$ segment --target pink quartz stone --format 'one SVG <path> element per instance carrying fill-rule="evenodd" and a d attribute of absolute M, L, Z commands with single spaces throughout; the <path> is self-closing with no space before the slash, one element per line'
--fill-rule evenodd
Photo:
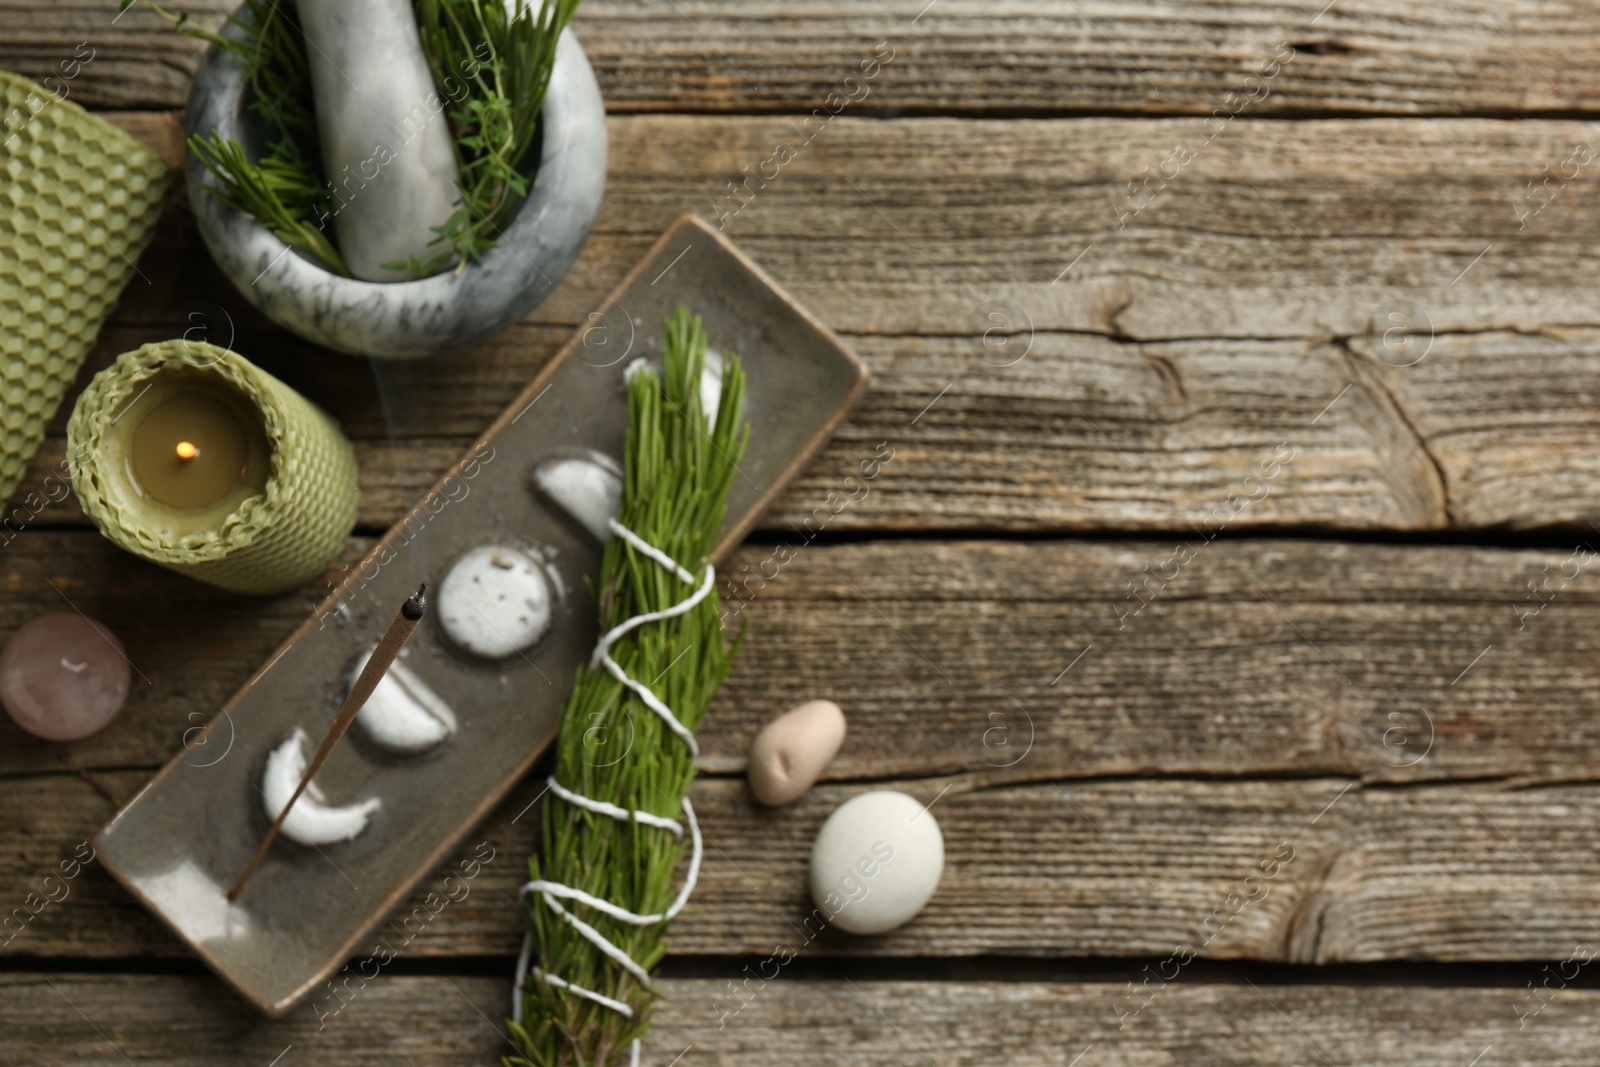
<path fill-rule="evenodd" d="M 63 612 L 42 615 L 21 626 L 0 652 L 0 704 L 25 731 L 47 740 L 68 741 L 89 736 L 107 725 L 122 707 L 130 686 L 130 665 L 120 641 L 108 628 L 79 614 Z"/>

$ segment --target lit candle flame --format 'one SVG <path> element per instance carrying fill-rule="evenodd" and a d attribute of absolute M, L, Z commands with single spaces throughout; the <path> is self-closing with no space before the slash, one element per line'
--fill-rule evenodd
<path fill-rule="evenodd" d="M 198 447 L 192 443 L 187 441 L 180 441 L 176 447 L 176 455 L 182 461 L 188 461 L 197 457 L 199 453 Z"/>

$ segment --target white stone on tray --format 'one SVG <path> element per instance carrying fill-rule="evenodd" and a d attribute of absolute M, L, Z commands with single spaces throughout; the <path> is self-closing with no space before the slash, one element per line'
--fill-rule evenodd
<path fill-rule="evenodd" d="M 622 491 L 622 470 L 615 460 L 599 452 L 585 449 L 584 453 L 553 457 L 540 463 L 535 469 L 534 482 L 541 491 L 603 544 L 612 537 L 608 524 L 619 513 Z"/>
<path fill-rule="evenodd" d="M 708 347 L 705 352 L 699 383 L 699 390 L 702 409 L 706 423 L 711 427 L 716 424 L 724 375 L 724 360 L 720 351 Z"/>
<path fill-rule="evenodd" d="M 298 0 L 297 7 L 305 37 L 324 172 L 332 187 L 333 227 L 341 255 L 355 278 L 376 282 L 405 280 L 406 272 L 386 269 L 382 264 L 430 257 L 443 245 L 428 246 L 455 210 L 459 174 L 447 116 L 449 101 L 439 95 L 424 53 L 411 0 Z M 450 72 L 454 77 L 445 85 L 462 85 L 464 72 Z"/>
<path fill-rule="evenodd" d="M 377 746 L 393 754 L 410 755 L 426 752 L 448 739 L 457 730 L 457 720 L 452 709 L 419 677 L 398 659 L 390 666 L 358 713 L 356 722 Z M 358 660 L 349 677 L 349 683 L 352 687 L 370 658 L 370 651 Z"/>
<path fill-rule="evenodd" d="M 282 836 L 303 845 L 325 845 L 353 839 L 365 829 L 372 814 L 381 807 L 380 799 L 374 797 L 344 806 L 330 805 L 314 779 L 295 802 L 281 829 Z M 276 820 L 293 795 L 308 765 L 306 752 L 307 738 L 305 731 L 297 727 L 293 734 L 269 754 L 261 788 L 264 810 L 269 820 Z"/>
<path fill-rule="evenodd" d="M 701 373 L 698 384 L 703 416 L 708 426 L 714 426 L 720 409 L 720 398 L 725 372 L 725 358 L 719 350 L 707 347 L 703 361 Z M 631 383 L 635 375 L 649 368 L 660 374 L 660 359 L 641 356 L 634 359 L 624 369 L 624 380 Z"/>
<path fill-rule="evenodd" d="M 471 550 L 454 564 L 440 587 L 438 614 L 446 635 L 462 650 L 491 660 L 504 657 L 531 647 L 547 633 L 553 621 L 555 590 L 542 561 L 523 549 L 502 545 L 485 545 Z"/>
<path fill-rule="evenodd" d="M 794 802 L 811 788 L 841 747 L 846 729 L 844 714 L 836 703 L 826 700 L 814 700 L 802 704 L 770 722 L 758 733 L 750 747 L 747 773 L 751 791 L 762 804 L 780 806 Z"/>
<path fill-rule="evenodd" d="M 921 802 L 903 793 L 878 789 L 858 795 L 837 808 L 817 833 L 810 859 L 810 886 L 813 899 L 832 925 L 846 932 L 865 935 L 882 933 L 903 925 L 919 913 L 932 897 L 942 876 L 944 853 L 942 834 L 934 817 Z"/>
<path fill-rule="evenodd" d="M 226 898 L 224 888 L 190 858 L 184 858 L 175 866 L 158 874 L 135 879 L 135 886 L 146 899 L 196 944 L 201 944 L 250 937 L 256 930 L 248 910 L 242 905 L 231 903 Z"/>

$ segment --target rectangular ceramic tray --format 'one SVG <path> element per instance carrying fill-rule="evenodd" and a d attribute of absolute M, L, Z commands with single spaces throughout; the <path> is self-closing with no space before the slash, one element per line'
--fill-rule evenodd
<path fill-rule="evenodd" d="M 220 975 L 267 1015 L 282 1015 L 368 944 L 369 935 L 524 775 L 552 740 L 576 669 L 592 650 L 598 626 L 591 588 L 599 573 L 600 545 L 531 487 L 532 468 L 544 459 L 584 448 L 620 458 L 627 421 L 623 371 L 635 358 L 659 356 L 662 320 L 681 304 L 703 317 L 711 347 L 740 355 L 748 375 L 746 414 L 753 427 L 750 447 L 732 487 L 719 557 L 739 541 L 773 498 L 825 441 L 866 381 L 863 365 L 836 338 L 703 220 L 686 215 L 669 230 L 587 323 L 406 519 L 400 522 L 199 735 L 124 807 L 98 837 L 100 857 L 117 879 L 179 934 Z M 301 727 L 315 747 L 338 709 L 357 658 L 378 640 L 403 600 L 425 580 L 435 589 L 450 565 L 470 548 L 494 543 L 539 545 L 553 561 L 565 590 L 549 634 L 530 650 L 495 661 L 475 660 L 453 649 L 432 613 L 411 639 L 401 662 L 453 707 L 460 726 L 452 738 L 422 756 L 401 758 L 381 753 L 354 727 L 316 778 L 331 803 L 377 797 L 381 805 L 364 832 L 349 842 L 308 848 L 280 838 L 235 906 L 223 899 L 268 827 L 259 789 L 268 753 Z"/>

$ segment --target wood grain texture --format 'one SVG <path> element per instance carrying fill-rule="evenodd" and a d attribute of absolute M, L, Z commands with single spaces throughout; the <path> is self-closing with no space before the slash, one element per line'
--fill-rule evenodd
<path fill-rule="evenodd" d="M 236 346 L 335 413 L 354 439 L 363 470 L 362 533 L 384 528 L 472 441 L 681 211 L 706 214 L 865 357 L 872 390 L 728 568 L 752 630 L 738 667 L 708 716 L 695 800 L 710 844 L 695 907 L 673 926 L 674 977 L 646 1063 L 1047 1064 L 1591 1064 L 1600 1006 L 1543 965 L 1595 952 L 1600 816 L 1592 690 L 1600 593 L 1582 552 L 1210 537 L 1214 534 L 1561 527 L 1586 540 L 1596 515 L 1600 326 L 1592 162 L 1599 81 L 1583 48 L 1600 30 L 1593 8 L 1532 3 L 1216 2 L 897 0 L 868 11 L 687 0 L 588 0 L 576 25 L 610 107 L 611 170 L 601 221 L 574 270 L 528 319 L 478 349 L 411 367 L 371 367 L 314 349 L 273 328 L 218 276 L 179 194 L 83 377 L 137 344 L 186 334 Z M 247 602 L 129 559 L 91 533 L 69 497 L 0 525 L 0 638 L 40 611 L 82 608 L 122 634 L 138 673 L 128 709 L 105 733 L 75 745 L 42 745 L 0 717 L 2 1063 L 483 1063 L 502 1052 L 510 958 L 520 939 L 514 897 L 534 835 L 537 772 L 468 840 L 497 850 L 467 898 L 430 917 L 420 895 L 387 924 L 408 973 L 326 992 L 282 1022 L 263 1022 L 207 974 L 93 862 L 44 908 L 47 877 L 267 658 L 326 588 Z M 181 107 L 201 49 L 140 4 L 119 18 L 114 0 L 0 0 L 0 66 L 42 78 L 84 43 L 96 50 L 69 92 L 175 162 L 181 157 Z M 816 828 L 840 801 L 877 783 L 930 802 L 949 850 L 941 892 L 915 924 L 882 938 L 811 937 L 805 863 Z M 787 810 L 756 808 L 738 777 L 753 732 L 787 705 L 825 694 L 846 703 L 851 733 L 825 784 Z M 1147 541 L 934 541 L 927 534 L 1144 531 Z M 64 409 L 18 500 L 58 497 Z M 1215 959 L 1319 964 L 1426 959 L 1444 967 L 1321 974 Z M 837 118 L 821 118 L 863 59 L 894 54 Z M 743 982 L 780 943 L 800 954 L 788 981 Z M 73 962 L 140 959 L 164 974 L 77 974 Z M 236 0 L 182 0 L 172 5 L 213 26 Z M 809 544 L 821 522 L 829 535 L 917 533 L 923 539 Z M 1083 981 L 1062 958 L 1134 956 Z M 1180 951 L 1208 960 L 1153 981 Z M 894 450 L 861 493 L 861 463 Z"/>
<path fill-rule="evenodd" d="M 1396 299 L 1417 305 L 1416 331 L 1443 334 L 1506 331 L 1559 337 L 1567 328 L 1600 326 L 1591 249 L 1600 234 L 1593 169 L 1572 154 L 1600 144 L 1588 122 L 1527 119 L 1234 121 L 1214 134 L 1188 120 L 1092 118 L 1062 120 L 862 119 L 843 114 L 819 129 L 779 116 L 612 115 L 606 198 L 584 255 L 527 322 L 579 325 L 667 226 L 686 210 L 707 216 L 828 325 L 848 334 L 989 336 L 985 368 L 1019 357 L 995 346 L 1009 333 L 1067 331 L 1134 341 L 1198 339 L 1381 339 L 1397 324 L 1387 315 Z M 226 287 L 186 218 L 165 226 L 145 258 L 150 285 L 132 287 L 113 321 L 173 326 L 182 303 L 204 299 L 223 304 L 240 330 L 264 321 Z M 1543 182 L 1547 167 L 1569 178 L 1538 189 L 1547 205 L 1530 198 L 1529 182 Z M 794 154 L 782 167 L 766 162 L 781 144 Z M 990 317 L 995 299 L 1016 304 L 1008 316 Z M 1181 142 L 1194 158 L 1163 166 Z"/>
<path fill-rule="evenodd" d="M 868 392 L 840 431 L 763 519 L 759 529 L 779 535 L 798 528 L 841 530 L 1168 528 L 1227 521 L 1231 526 L 1426 529 L 1445 525 L 1447 500 L 1438 473 L 1383 386 L 1355 377 L 1350 356 L 1334 347 L 1291 342 L 1187 342 L 1129 345 L 1095 337 L 1055 333 L 1034 338 L 1026 361 L 975 374 L 975 346 L 964 338 L 849 338 L 873 372 Z M 462 360 L 379 371 L 262 333 L 235 337 L 238 348 L 333 411 L 355 442 L 363 489 L 358 522 L 375 533 L 400 518 L 572 333 L 563 327 L 517 326 Z M 1559 514 L 1543 479 L 1507 448 L 1486 471 L 1463 454 L 1461 474 L 1482 479 L 1504 506 L 1539 505 Z M 15 497 L 21 503 L 59 498 L 65 452 L 64 405 Z M 109 328 L 81 376 L 83 380 L 150 335 L 138 328 Z M 1581 488 L 1600 479 L 1578 459 L 1546 464 L 1567 485 L 1571 508 L 1582 515 Z M 85 525 L 74 499 L 13 521 L 46 527 Z M 1518 436 L 1534 449 L 1549 443 L 1525 429 Z M 1227 502 L 1243 494 L 1259 497 L 1240 511 Z M 1278 472 L 1262 482 L 1264 464 Z"/>
<path fill-rule="evenodd" d="M 1433 0 L 1399 9 L 1373 2 L 1343 2 L 1327 11 L 1319 0 L 1271 3 L 1244 0 L 1178 5 L 1112 0 L 1048 3 L 900 0 L 865 11 L 822 8 L 796 19 L 789 7 L 713 0 L 588 0 L 575 23 L 612 110 L 812 112 L 836 93 L 865 107 L 917 112 L 1096 112 L 1209 114 L 1247 104 L 1256 113 L 1450 114 L 1592 110 L 1600 87 L 1578 44 L 1600 31 L 1595 13 L 1584 5 L 1543 6 L 1524 0 L 1483 9 L 1463 0 Z M 113 22 L 117 6 L 109 0 L 75 0 L 51 4 L 13 0 L 0 65 L 38 78 L 55 73 L 82 40 L 97 51 L 72 84 L 75 97 L 92 108 L 172 108 L 181 106 L 203 47 L 151 13 L 134 11 Z M 215 27 L 233 0 L 180 0 L 169 5 Z M 872 80 L 847 84 L 882 41 L 894 59 Z"/>
<path fill-rule="evenodd" d="M 811 138 L 789 118 L 632 116 L 611 121 L 614 168 L 599 231 L 610 236 L 624 220 L 652 219 L 641 237 L 652 236 L 684 206 L 723 221 L 726 232 L 831 325 L 852 333 L 953 334 L 1065 330 L 1143 341 L 1195 338 L 1380 338 L 1393 327 L 1388 302 L 1409 299 L 1425 313 L 1415 329 L 1444 334 L 1599 323 L 1585 253 L 1595 229 L 1593 163 L 1561 165 L 1597 137 L 1587 122 L 1471 120 L 1236 121 L 1214 133 L 1188 120 L 869 120 L 840 116 Z M 1543 180 L 1547 165 L 1570 179 L 1541 190 L 1549 204 L 1533 215 L 1527 182 Z M 990 317 L 984 303 L 1001 298 L 1017 306 L 1008 323 Z M 777 171 L 762 165 L 781 144 L 795 156 Z M 584 314 L 553 297 L 547 313 Z"/>
<path fill-rule="evenodd" d="M 113 111 L 101 113 L 101 117 L 155 151 L 171 166 L 181 169 L 184 159 L 184 139 L 181 113 L 169 111 Z"/>
<path fill-rule="evenodd" d="M 833 1063 L 880 1067 L 927 1063 L 943 1067 L 1063 1067 L 1092 1045 L 1080 1064 L 1122 1067 L 1201 1063 L 1237 1067 L 1291 1063 L 1390 1064 L 1411 1067 L 1462 1067 L 1491 1046 L 1502 1062 L 1582 1067 L 1592 1064 L 1592 1033 L 1600 1021 L 1600 1004 L 1592 990 L 1546 992 L 1549 1002 L 1520 1029 L 1513 1008 L 1529 995 L 1521 988 L 1197 982 L 1185 977 L 1170 985 L 1121 1031 L 1110 1004 L 1125 991 L 1122 982 L 903 982 L 779 979 L 763 984 L 741 1013 L 718 1024 L 730 1001 L 726 979 L 670 979 L 642 1062 L 662 1066 L 681 1053 L 683 1065 L 779 1067 Z M 336 1015 L 304 1007 L 281 1021 L 263 1022 L 209 978 L 109 976 L 40 973 L 0 976 L 0 988 L 14 1008 L 10 1045 L 21 1062 L 79 1065 L 158 1060 L 176 1067 L 260 1067 L 284 1052 L 305 1066 L 378 1067 L 403 1059 L 430 1064 L 483 1064 L 504 1051 L 502 1028 L 510 980 L 401 976 L 351 986 L 350 999 Z"/>
<path fill-rule="evenodd" d="M 691 794 L 708 846 L 692 908 L 674 921 L 669 940 L 674 956 L 768 955 L 783 947 L 803 956 L 901 959 L 964 956 L 1163 957 L 1182 952 L 1198 957 L 1317 964 L 1398 960 L 1481 961 L 1566 958 L 1576 943 L 1596 943 L 1591 918 L 1600 902 L 1600 860 L 1591 845 L 1600 828 L 1600 789 L 1585 784 L 1518 790 L 1482 784 L 1382 788 L 1336 778 L 1254 781 L 1145 778 L 972 788 L 971 780 L 928 779 L 883 783 L 929 803 L 945 837 L 946 867 L 938 893 L 913 924 L 877 938 L 854 938 L 827 927 L 807 889 L 807 864 L 814 836 L 829 813 L 864 786 L 823 784 L 788 809 L 761 809 L 739 779 L 699 780 Z M 11 853 L 0 875 L 0 901 L 12 901 L 1 955 L 107 958 L 188 955 L 181 943 L 91 863 L 59 903 L 39 906 L 46 880 L 112 813 L 106 797 L 129 797 L 146 775 L 119 771 L 0 779 L 0 807 Z M 523 933 L 516 898 L 536 832 L 532 816 L 514 822 L 545 787 L 531 779 L 467 839 L 464 857 L 482 842 L 495 851 L 463 901 L 429 911 L 425 895 L 444 886 L 442 869 L 378 931 L 405 957 L 515 956 Z"/>
<path fill-rule="evenodd" d="M 837 781 L 970 774 L 985 782 L 1132 774 L 1267 775 L 1340 774 L 1375 782 L 1497 778 L 1523 783 L 1592 780 L 1600 727 L 1592 713 L 1600 594 L 1591 551 L 1379 546 L 1283 540 L 1215 540 L 1193 535 L 1174 541 L 1029 543 L 898 541 L 853 545 L 746 545 L 724 570 L 737 595 L 724 594 L 730 626 L 750 624 L 745 646 L 703 729 L 701 769 L 711 773 L 742 774 L 748 742 L 767 719 L 808 698 L 833 697 L 847 710 L 851 735 L 827 773 Z M 24 532 L 0 550 L 0 634 L 43 612 L 78 608 L 119 633 L 137 672 L 127 708 L 104 732 L 72 744 L 41 743 L 0 717 L 0 773 L 158 767 L 267 661 L 318 600 L 315 582 L 300 594 L 259 601 L 227 594 L 127 557 L 92 532 Z M 366 543 L 357 540 L 344 561 L 352 564 Z"/>
<path fill-rule="evenodd" d="M 1551 338 L 1503 332 L 1435 337 L 1429 358 L 1414 367 L 1396 368 L 1335 345 L 1288 341 L 1200 341 L 1133 344 L 1074 334 L 1037 334 L 1027 359 L 1008 367 L 983 367 L 969 338 L 847 337 L 874 374 L 867 392 L 838 433 L 761 520 L 758 529 L 774 536 L 825 519 L 829 530 L 1071 531 L 1188 529 L 1227 520 L 1230 529 L 1425 530 L 1447 528 L 1570 526 L 1584 532 L 1597 513 L 1600 464 L 1587 444 L 1600 429 L 1600 410 L 1587 398 L 1600 393 L 1600 331 L 1582 329 Z M 449 364 L 384 371 L 377 380 L 365 365 L 329 362 L 323 353 L 260 333 L 235 339 L 240 349 L 335 413 L 355 442 L 363 482 L 359 521 L 365 532 L 380 532 L 402 517 L 572 333 L 565 327 L 521 325 Z M 66 404 L 14 497 L 12 528 L 85 524 L 74 500 L 60 500 Z M 119 326 L 106 332 L 80 381 L 157 332 Z M 861 464 L 893 454 L 864 488 Z M 55 500 L 57 505 L 37 510 L 29 501 Z"/>
<path fill-rule="evenodd" d="M 832 519 L 834 530 L 1175 530 L 1206 519 L 1280 443 L 1297 450 L 1267 498 L 1236 516 L 1236 526 L 1403 530 L 1567 524 L 1583 530 L 1595 515 L 1596 468 L 1584 443 L 1600 429 L 1600 282 L 1588 268 L 1600 231 L 1586 171 L 1522 226 L 1516 213 L 1526 180 L 1594 133 L 1579 122 L 1432 121 L 1256 123 L 1230 127 L 1122 230 L 1111 198 L 1182 123 L 1093 120 L 1045 122 L 867 121 L 840 118 L 727 224 L 731 236 L 864 355 L 875 379 L 852 419 L 765 521 L 768 532 L 805 521 L 881 441 L 900 450 L 869 498 Z M 527 322 L 470 351 L 414 366 L 377 368 L 330 355 L 272 329 L 218 278 L 183 212 L 167 226 L 83 374 L 139 343 L 188 333 L 235 346 L 334 411 L 359 443 L 367 488 L 361 518 L 369 531 L 390 523 L 502 408 L 680 210 L 731 210 L 726 178 L 793 135 L 784 119 L 632 116 L 612 120 L 612 177 L 598 230 L 572 273 Z M 35 489 L 60 451 L 59 441 L 43 452 L 27 489 Z"/>

